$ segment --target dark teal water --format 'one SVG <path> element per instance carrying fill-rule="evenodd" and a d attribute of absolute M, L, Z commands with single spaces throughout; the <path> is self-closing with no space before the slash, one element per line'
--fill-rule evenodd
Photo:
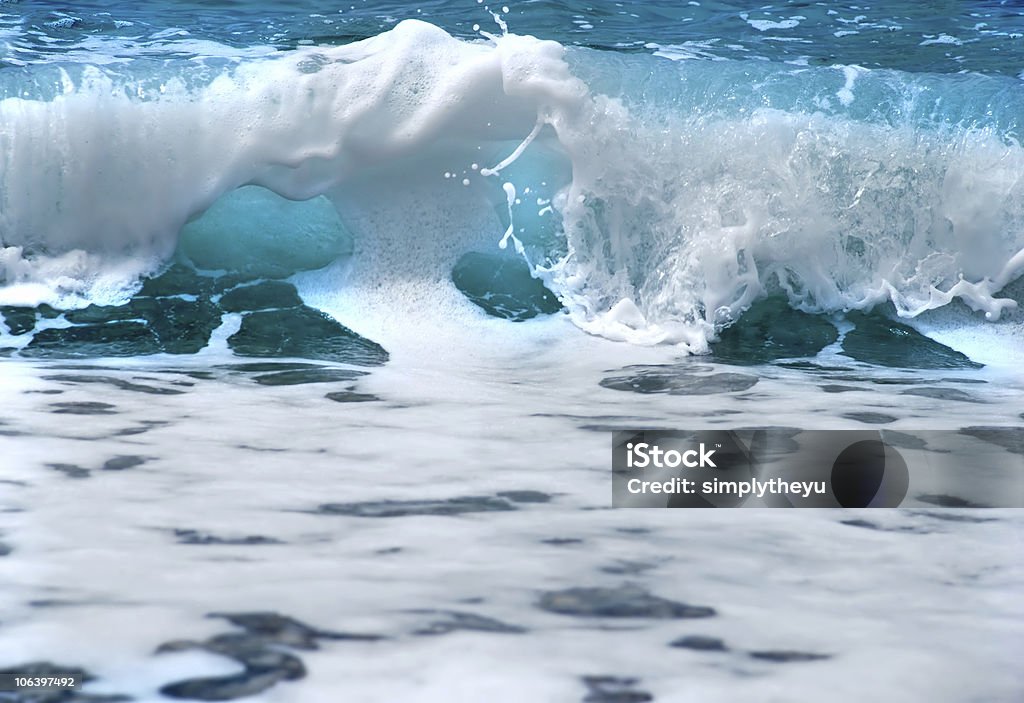
<path fill-rule="evenodd" d="M 1024 11 L 1018 3 L 990 1 L 890 2 L 867 5 L 859 2 L 815 3 L 796 0 L 766 4 L 708 0 L 685 2 L 666 0 L 638 3 L 536 0 L 503 4 L 429 0 L 417 3 L 370 1 L 325 3 L 314 0 L 178 2 L 166 1 L 142 3 L 77 2 L 0 2 L 0 56 L 8 65 L 57 60 L 63 53 L 84 61 L 90 53 L 132 57 L 141 53 L 202 55 L 202 50 L 188 43 L 193 40 L 209 40 L 233 47 L 265 45 L 285 48 L 303 42 L 346 43 L 378 34 L 406 18 L 424 19 L 459 37 L 475 37 L 479 30 L 498 31 L 490 12 L 498 12 L 516 34 L 531 34 L 569 44 L 610 50 L 649 53 L 669 45 L 696 57 L 778 61 L 797 60 L 820 64 L 840 63 L 914 71 L 954 73 L 963 71 L 1017 75 L 1024 71 Z"/>

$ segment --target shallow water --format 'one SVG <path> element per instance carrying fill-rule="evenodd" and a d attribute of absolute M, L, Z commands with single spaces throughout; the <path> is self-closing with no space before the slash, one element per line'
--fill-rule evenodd
<path fill-rule="evenodd" d="M 1012 700 L 1023 684 L 1014 661 L 1021 639 L 1021 517 L 1016 509 L 945 509 L 911 494 L 904 509 L 873 511 L 663 511 L 610 509 L 609 438 L 611 429 L 782 426 L 818 428 L 932 429 L 1017 424 L 1023 385 L 987 371 L 879 371 L 836 357 L 822 370 L 759 366 L 730 367 L 566 335 L 565 321 L 550 321 L 531 330 L 538 353 L 528 362 L 497 342 L 430 364 L 390 364 L 358 379 L 280 386 L 259 383 L 270 375 L 310 370 L 244 365 L 230 357 L 4 363 L 6 457 L 4 526 L 7 604 L 0 659 L 11 663 L 38 660 L 83 667 L 101 679 L 88 690 L 152 700 L 160 687 L 181 680 L 236 673 L 238 666 L 204 649 L 155 654 L 161 644 L 242 631 L 208 613 L 276 612 L 322 630 L 378 636 L 376 641 L 321 640 L 316 652 L 293 648 L 308 673 L 299 683 L 280 683 L 253 700 L 329 701 L 341 695 L 358 700 L 583 700 L 589 675 L 629 679 L 657 700 L 724 700 L 775 693 L 790 699 L 862 700 L 864 688 L 848 674 L 868 668 L 881 699 Z M 672 365 L 701 378 L 728 373 L 757 380 L 748 390 L 696 395 L 642 394 L 601 388 L 600 380 L 636 362 Z M 711 617 L 670 617 L 643 594 L 715 610 Z M 725 651 L 698 651 L 670 643 L 695 634 L 722 640 Z M 924 389 L 960 394 L 954 401 L 907 393 Z"/>

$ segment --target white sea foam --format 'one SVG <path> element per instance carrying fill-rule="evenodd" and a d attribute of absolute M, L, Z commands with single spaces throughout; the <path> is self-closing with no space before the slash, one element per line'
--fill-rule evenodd
<path fill-rule="evenodd" d="M 751 19 L 748 13 L 741 13 L 740 16 L 745 22 L 758 31 L 763 32 L 774 29 L 791 29 L 798 26 L 801 20 L 805 18 L 799 16 L 781 20 L 755 19 Z"/>
<path fill-rule="evenodd" d="M 926 35 L 924 40 L 920 42 L 920 46 L 924 46 L 940 44 L 959 46 L 963 44 L 963 41 L 948 34 L 943 33 L 937 36 L 931 35 Z"/>
<path fill-rule="evenodd" d="M 912 492 L 905 510 L 844 511 L 609 510 L 608 433 L 612 428 L 754 426 L 769 423 L 802 428 L 864 428 L 843 413 L 885 410 L 901 417 L 886 429 L 961 428 L 968 412 L 948 400 L 901 394 L 906 386 L 855 381 L 841 404 L 819 388 L 821 377 L 777 366 L 760 378 L 754 402 L 745 392 L 690 396 L 617 392 L 597 385 L 611 367 L 673 362 L 673 349 L 628 347 L 581 335 L 566 335 L 558 318 L 545 320 L 524 335 L 522 325 L 496 324 L 484 343 L 438 345 L 411 363 L 397 360 L 360 380 L 359 390 L 381 396 L 379 402 L 339 404 L 322 397 L 330 385 L 258 386 L 242 373 L 200 382 L 184 374 L 237 358 L 176 358 L 171 375 L 166 360 L 129 359 L 96 375 L 185 393 L 153 396 L 101 383 L 70 383 L 23 362 L 0 364 L 5 410 L 6 500 L 11 509 L 2 512 L 6 608 L 0 643 L 2 662 L 48 661 L 84 667 L 101 679 L 85 690 L 156 701 L 158 687 L 178 679 L 235 674 L 237 665 L 207 652 L 153 654 L 162 643 L 238 632 L 209 612 L 279 612 L 325 630 L 384 635 L 383 642 L 324 641 L 318 651 L 299 651 L 309 676 L 268 690 L 259 700 L 336 702 L 340 692 L 358 701 L 579 701 L 581 674 L 629 674 L 660 700 L 694 689 L 706 701 L 762 700 L 769 688 L 796 700 L 862 701 L 848 673 L 867 669 L 892 700 L 1012 700 L 1024 680 L 1016 659 L 1024 634 L 1019 594 L 1024 581 L 1019 543 L 1024 517 L 1019 510 L 936 511 Z M 696 621 L 629 619 L 625 632 L 613 619 L 560 616 L 534 607 L 542 592 L 575 587 L 617 587 L 633 583 L 663 598 L 717 608 L 720 616 Z M 315 514 L 322 503 L 441 500 L 523 489 L 545 492 L 552 500 L 498 512 L 377 518 Z M 1008 383 L 985 368 L 973 373 L 991 383 L 971 385 L 970 423 L 1005 424 L 1021 395 L 1019 374 Z M 466 631 L 437 638 L 413 634 L 450 610 L 473 613 L 525 629 L 520 635 Z M 690 632 L 723 638 L 731 649 L 715 667 L 700 665 L 707 656 L 665 646 Z M 826 653 L 833 659 L 802 665 L 757 664 L 746 651 L 793 650 Z M 177 531 L 239 539 L 254 534 L 281 544 L 180 545 Z M 117 413 L 71 416 L 52 413 L 55 398 L 65 403 L 108 403 Z M 133 471 L 99 470 L 116 454 L 148 458 Z M 91 469 L 89 480 L 70 480 L 53 465 Z M 951 371 L 924 371 L 913 377 L 932 387 Z M 914 597 L 893 599 L 893 585 Z"/>
<path fill-rule="evenodd" d="M 853 90 L 857 78 L 859 73 L 864 70 L 857 66 L 841 66 L 845 79 L 844 86 L 835 94 L 844 106 L 849 106 L 855 98 Z"/>

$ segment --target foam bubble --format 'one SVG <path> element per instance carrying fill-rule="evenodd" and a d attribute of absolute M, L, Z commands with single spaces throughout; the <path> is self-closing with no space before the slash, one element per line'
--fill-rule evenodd
<path fill-rule="evenodd" d="M 791 29 L 799 26 L 801 20 L 806 18 L 800 17 L 794 17 L 777 21 L 765 19 L 751 19 L 748 13 L 741 13 L 740 16 L 745 22 L 758 31 L 763 32 L 774 29 Z"/>
<path fill-rule="evenodd" d="M 854 100 L 854 94 L 853 89 L 858 75 L 865 70 L 857 66 L 842 66 L 841 69 L 843 73 L 845 81 L 843 87 L 835 93 L 842 105 L 849 106 Z"/>

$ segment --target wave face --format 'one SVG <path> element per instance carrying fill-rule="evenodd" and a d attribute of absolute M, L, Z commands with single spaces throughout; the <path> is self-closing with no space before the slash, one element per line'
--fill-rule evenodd
<path fill-rule="evenodd" d="M 1016 303 L 994 295 L 1024 270 L 1024 153 L 1016 137 L 1024 95 L 1018 82 L 999 78 L 917 75 L 844 66 L 794 71 L 736 63 L 689 62 L 652 71 L 642 63 L 617 58 L 613 72 L 595 64 L 577 72 L 599 86 L 603 75 L 614 75 L 616 101 L 597 96 L 587 106 L 596 112 L 587 119 L 604 128 L 562 137 L 573 159 L 574 180 L 559 205 L 571 256 L 551 266 L 551 281 L 573 302 L 584 327 L 620 339 L 681 342 L 698 350 L 717 327 L 735 320 L 757 297 L 783 291 L 794 307 L 811 313 L 866 309 L 890 301 L 901 316 L 911 317 L 959 298 L 992 320 Z"/>
<path fill-rule="evenodd" d="M 890 303 L 907 318 L 959 300 L 993 320 L 1017 302 L 998 293 L 1024 272 L 1024 150 L 1019 143 L 1024 83 L 1010 75 L 912 73 L 889 68 L 734 60 L 669 60 L 692 55 L 658 46 L 654 54 L 585 49 L 508 33 L 467 41 L 423 21 L 403 21 L 384 33 L 340 46 L 232 48 L 216 61 L 63 62 L 0 71 L 0 304 L 65 307 L 123 303 L 174 257 L 202 267 L 276 278 L 326 266 L 338 274 L 317 279 L 316 300 L 343 295 L 355 317 L 361 305 L 402 304 L 449 311 L 453 268 L 471 252 L 522 258 L 585 331 L 635 343 L 674 343 L 697 353 L 761 297 L 782 295 L 804 312 L 849 311 Z"/>

